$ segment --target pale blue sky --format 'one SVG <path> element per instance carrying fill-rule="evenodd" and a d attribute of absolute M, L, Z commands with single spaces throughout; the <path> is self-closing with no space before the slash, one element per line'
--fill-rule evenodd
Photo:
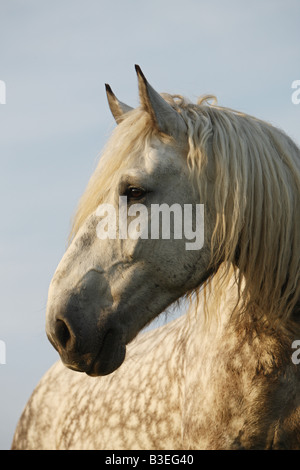
<path fill-rule="evenodd" d="M 44 336 L 44 320 L 48 286 L 54 271 L 64 251 L 72 213 L 114 124 L 106 102 L 104 83 L 108 82 L 121 100 L 132 106 L 138 105 L 137 82 L 133 64 L 138 63 L 152 85 L 160 92 L 180 93 L 194 101 L 202 93 L 216 93 L 220 104 L 241 110 L 266 120 L 282 128 L 299 144 L 300 105 L 291 104 L 292 82 L 300 78 L 300 0 L 153 0 L 146 2 L 142 0 L 44 0 L 0 0 L 0 79 L 5 81 L 7 89 L 7 104 L 0 105 L 1 213 L 0 275 L 1 297 L 0 322 L 0 339 L 6 342 L 8 363 L 0 366 L 0 449 L 9 448 L 16 422 L 31 392 L 41 376 L 58 357 Z"/>

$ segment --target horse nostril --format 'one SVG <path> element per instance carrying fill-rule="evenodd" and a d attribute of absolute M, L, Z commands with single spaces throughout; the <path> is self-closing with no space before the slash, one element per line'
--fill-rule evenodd
<path fill-rule="evenodd" d="M 56 338 L 60 346 L 65 349 L 67 345 L 71 338 L 71 335 L 68 327 L 64 321 L 62 320 L 56 320 L 55 331 Z"/>

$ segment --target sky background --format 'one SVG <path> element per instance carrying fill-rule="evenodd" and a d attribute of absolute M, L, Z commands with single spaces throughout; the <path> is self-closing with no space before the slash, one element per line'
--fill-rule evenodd
<path fill-rule="evenodd" d="M 200 94 L 213 93 L 218 97 L 219 104 L 240 110 L 268 121 L 284 130 L 299 144 L 300 105 L 292 104 L 292 82 L 300 79 L 300 4 L 299 0 L 150 0 L 43 0 L 0 0 L 0 79 L 6 82 L 6 104 L 0 104 L 0 201 L 1 205 L 0 256 L 0 339 L 6 343 L 6 364 L 0 365 L 0 449 L 8 449 L 20 414 L 36 384 L 58 356 L 46 338 L 44 327 L 48 286 L 58 263 L 64 253 L 72 215 L 103 148 L 115 124 L 107 105 L 104 83 L 109 83 L 119 99 L 131 106 L 138 106 L 138 92 L 134 63 L 140 65 L 148 80 L 157 91 L 182 94 L 195 101 Z"/>

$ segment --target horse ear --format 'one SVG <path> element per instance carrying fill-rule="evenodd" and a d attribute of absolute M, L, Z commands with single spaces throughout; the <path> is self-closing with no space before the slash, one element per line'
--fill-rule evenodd
<path fill-rule="evenodd" d="M 120 101 L 119 101 L 108 84 L 105 84 L 108 102 L 110 109 L 118 125 L 124 118 L 126 113 L 134 109 Z"/>
<path fill-rule="evenodd" d="M 141 69 L 138 65 L 135 65 L 136 72 L 138 77 L 139 94 L 142 107 L 150 114 L 158 130 L 177 139 L 183 136 L 186 136 L 187 131 L 187 127 L 183 119 L 177 111 L 168 103 L 164 100 L 160 94 L 156 92 L 146 79 Z"/>

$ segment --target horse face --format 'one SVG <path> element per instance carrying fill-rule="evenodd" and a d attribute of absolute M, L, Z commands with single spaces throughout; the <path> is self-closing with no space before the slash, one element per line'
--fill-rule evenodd
<path fill-rule="evenodd" d="M 186 249 L 190 241 L 184 235 L 184 211 L 188 205 L 195 210 L 195 200 L 188 173 L 184 152 L 177 150 L 171 145 L 162 144 L 157 138 L 153 138 L 151 144 L 146 148 L 138 166 L 126 169 L 121 175 L 115 189 L 111 191 L 104 205 L 115 211 L 117 227 L 109 227 L 116 232 L 115 238 L 99 238 L 102 218 L 99 214 L 103 204 L 89 216 L 75 237 L 60 263 L 50 285 L 47 313 L 47 334 L 54 347 L 58 350 L 65 365 L 73 369 L 86 372 L 91 375 L 108 374 L 120 366 L 124 359 L 126 346 L 142 328 L 174 301 L 196 286 L 207 277 L 210 254 L 207 242 L 199 249 Z M 180 212 L 174 212 L 174 219 L 168 211 L 170 226 L 170 237 L 162 238 L 162 232 L 166 227 L 159 226 L 158 239 L 152 209 L 163 204 L 168 208 L 176 207 Z M 175 219 L 181 211 L 182 238 L 175 238 Z M 121 238 L 121 211 L 126 213 L 127 237 Z M 120 207 L 120 201 L 128 203 L 126 207 Z M 142 225 L 147 233 L 138 232 Z M 196 213 L 192 213 L 194 229 Z M 205 240 L 210 239 L 206 229 Z M 161 215 L 159 221 L 164 222 Z"/>
<path fill-rule="evenodd" d="M 189 177 L 186 159 L 186 145 L 182 123 L 173 123 L 177 140 L 168 141 L 153 135 L 131 166 L 122 170 L 116 183 L 107 196 L 106 201 L 90 214 L 80 228 L 57 268 L 49 289 L 46 330 L 50 341 L 58 351 L 65 365 L 72 369 L 96 376 L 111 373 L 121 365 L 125 357 L 126 346 L 142 328 L 173 302 L 203 282 L 209 275 L 211 224 L 210 210 L 207 210 L 202 241 L 198 239 L 203 223 L 199 228 L 198 223 L 195 194 Z M 171 122 L 176 119 L 173 108 L 168 117 L 168 123 L 159 131 L 166 133 Z M 154 211 L 163 204 L 166 209 L 167 221 Z M 186 236 L 187 230 L 195 232 L 196 247 L 191 245 L 191 237 Z M 120 107 L 114 102 L 117 113 L 120 121 Z M 159 114 L 167 115 L 167 108 Z M 168 225 L 161 227 L 159 221 Z M 108 230 L 105 236 L 104 224 Z"/>

